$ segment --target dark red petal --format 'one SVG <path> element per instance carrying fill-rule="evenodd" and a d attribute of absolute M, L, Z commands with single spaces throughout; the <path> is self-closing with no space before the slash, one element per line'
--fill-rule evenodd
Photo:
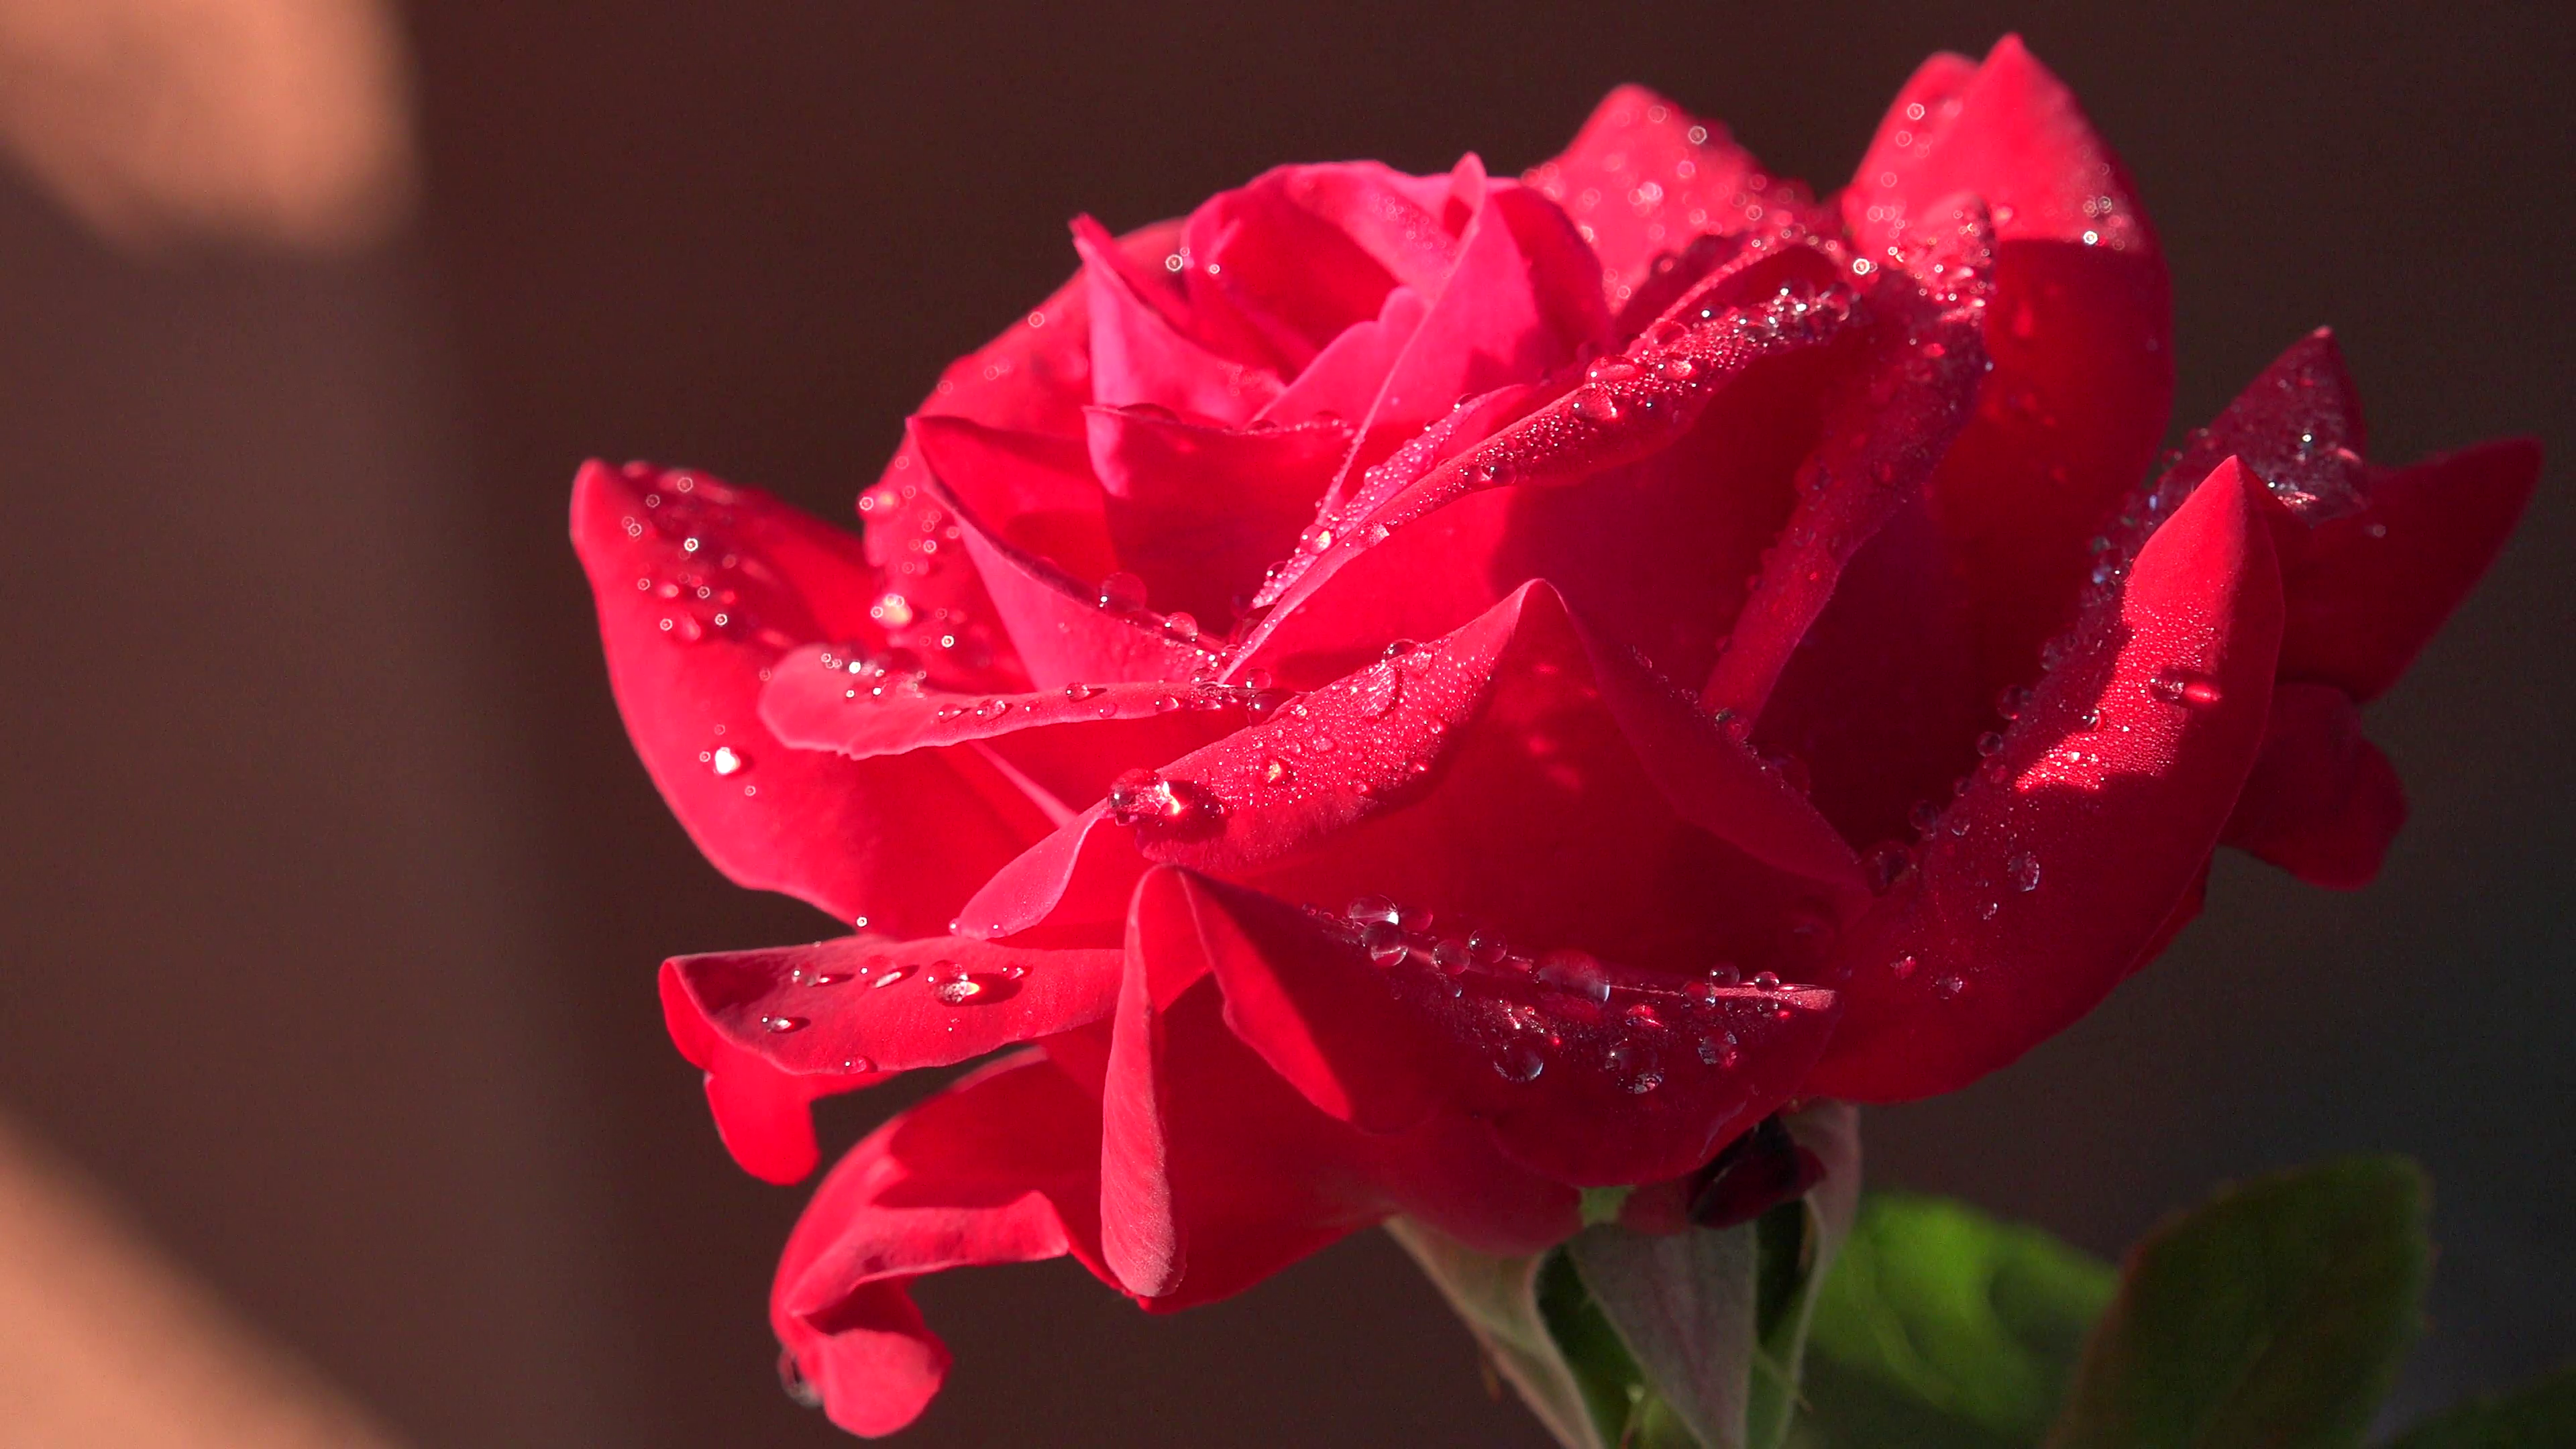
<path fill-rule="evenodd" d="M 1242 425 L 1280 392 L 1280 378 L 1266 366 L 1224 356 L 1176 328 L 1156 299 L 1138 294 L 1112 240 L 1095 225 L 1076 222 L 1074 243 L 1084 259 L 1090 329 L 1089 352 L 1092 403 L 1113 406 L 1148 404 L 1230 425 Z"/>
<path fill-rule="evenodd" d="M 933 474 L 968 512 L 1020 552 L 1049 559 L 1076 579 L 1100 579 L 1120 568 L 1101 482 L 1093 476 L 1082 437 L 998 430 L 964 419 L 924 415 L 911 420 L 910 435 Z"/>
<path fill-rule="evenodd" d="M 1704 693 L 1706 702 L 1749 722 L 1759 719 L 1784 668 L 1832 599 L 1845 566 L 1894 515 L 1920 493 L 1964 422 L 1985 368 L 1979 325 L 1993 259 L 1991 230 L 1983 209 L 1972 196 L 1930 210 L 1905 232 L 1899 252 L 1905 265 L 1881 268 L 1870 296 L 1875 318 L 1869 353 L 1855 370 L 1837 378 L 1825 393 L 1823 435 L 1797 472 L 1794 509 L 1781 535 L 1762 556 L 1761 573 L 1739 612 Z"/>
<path fill-rule="evenodd" d="M 1261 586 L 1264 568 L 1290 553 L 1351 448 L 1351 430 L 1329 420 L 1238 430 L 1195 424 L 1155 410 L 1093 408 L 1087 416 L 1089 461 L 1107 495 L 1107 524 L 1120 566 L 1142 578 L 1149 602 L 1161 612 L 1186 611 L 1207 627 L 1221 630 Z"/>
<path fill-rule="evenodd" d="M 2478 445 L 2372 478 L 2365 507 L 2282 540 L 2283 584 L 2289 610 L 2280 666 L 2283 678 L 2333 684 L 2365 704 L 2390 688 L 2491 563 L 2526 505 L 2538 478 L 2541 454 L 2534 439 L 2506 439 Z"/>
<path fill-rule="evenodd" d="M 2372 472 L 2364 462 L 2365 432 L 2358 394 L 2330 330 L 2319 328 L 2286 349 L 2206 427 L 2192 432 L 2158 484 L 2192 484 L 2229 455 L 2237 456 L 2296 519 L 2313 524 L 2350 513 L 2363 505 Z M 2275 544 L 2293 546 L 2292 531 L 2275 526 Z M 2283 553 L 2285 569 L 2293 555 Z"/>
<path fill-rule="evenodd" d="M 1995 292 L 1984 335 L 1992 365 L 1977 410 L 1930 486 L 1934 504 L 1967 583 L 1981 647 L 1983 696 L 2029 675 L 2040 644 L 2071 622 L 2095 538 L 2146 470 L 2166 424 L 2172 385 L 2169 283 L 2163 259 L 2124 174 L 2063 85 L 2008 35 L 1973 72 L 1955 56 L 1934 57 L 1901 92 L 1840 203 L 1856 246 L 1870 251 L 1891 241 L 1906 217 L 1955 192 L 1973 192 L 1989 203 L 1997 238 Z"/>
<path fill-rule="evenodd" d="M 1608 301 L 1622 304 L 1650 276 L 1659 257 L 1682 251 L 1698 234 L 1739 234 L 1775 226 L 1783 213 L 1802 214 L 1811 204 L 1796 182 L 1776 182 L 1718 123 L 1701 121 L 1645 87 L 1627 84 L 1607 94 L 1564 153 L 1526 173 L 1524 183 L 1564 207 L 1599 257 Z"/>
<path fill-rule="evenodd" d="M 1034 1261 L 1075 1253 L 1094 1263 L 1098 1113 L 1092 1099 L 1040 1056 L 1029 1053 L 995 1065 L 883 1126 L 851 1151 L 823 1182 L 789 1238 L 771 1294 L 770 1323 L 803 1381 L 817 1391 L 832 1422 L 855 1434 L 891 1434 L 914 1420 L 941 1386 L 951 1356 L 913 1307 L 907 1287 L 913 1278 L 954 1268 Z"/>
<path fill-rule="evenodd" d="M 2331 686 L 2286 681 L 2276 688 L 2264 745 L 2223 839 L 2314 884 L 2335 889 L 2357 889 L 2370 883 L 2408 813 L 2402 787 L 2388 759 L 2362 734 L 2360 715 L 2348 695 Z"/>
<path fill-rule="evenodd" d="M 937 928 L 969 889 L 1044 828 L 1044 817 L 1003 777 L 981 761 L 924 754 L 864 763 L 789 748 L 770 734 L 757 715 L 762 676 L 787 648 L 815 639 L 883 640 L 883 628 L 868 616 L 881 590 L 857 540 L 751 490 L 729 487 L 704 475 L 590 463 L 575 481 L 570 529 L 593 588 L 612 687 L 639 755 L 674 812 L 711 862 L 741 884 L 791 893 L 845 919 L 864 915 L 901 934 Z"/>
<path fill-rule="evenodd" d="M 1170 861 L 1288 898 L 1336 901 L 1377 893 L 1506 930 L 1535 950 L 1576 945 L 1643 968 L 1694 971 L 1720 959 L 1797 974 L 1796 924 L 1808 911 L 1826 925 L 1857 900 L 1858 878 L 1849 850 L 1801 798 L 1668 686 L 1587 640 L 1551 588 L 1534 583 L 1443 642 L 1380 662 L 1160 771 L 1187 809 L 1132 828 L 1095 811 L 999 873 L 967 908 L 965 929 L 1009 934 L 1040 925 L 1097 927 L 1154 860 Z"/>
<path fill-rule="evenodd" d="M 2141 550 L 2123 592 L 2093 607 L 1988 766 L 1933 830 L 1915 866 L 1845 939 L 1848 1008 L 1810 1090 L 1863 1101 L 1901 1100 L 1955 1089 L 2009 1062 L 2091 1009 L 2133 966 L 2203 867 L 2251 771 L 2266 727 L 2282 622 L 2278 573 L 2257 509 L 2260 486 L 2232 460 L 2215 471 Z"/>
<path fill-rule="evenodd" d="M 1059 1032 L 1105 1017 L 1116 989 L 1118 958 L 1109 951 L 1036 951 L 940 937 L 907 942 L 856 936 L 805 946 L 674 958 L 664 963 L 660 984 L 666 1024 L 683 1055 L 703 1070 L 720 1133 L 741 1166 L 768 1181 L 791 1182 L 811 1171 L 816 1153 L 806 1103 L 869 1083 L 883 1074 L 962 1061 L 1006 1045 Z"/>

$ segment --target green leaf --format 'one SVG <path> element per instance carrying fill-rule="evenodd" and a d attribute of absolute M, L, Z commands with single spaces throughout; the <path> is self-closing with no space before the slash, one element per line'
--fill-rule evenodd
<path fill-rule="evenodd" d="M 2420 1171 L 2401 1158 L 2346 1159 L 2250 1182 L 2159 1228 L 2131 1252 L 2116 1301 L 2087 1346 L 2065 1414 L 2048 1441 L 2053 1449 L 2318 1449 L 2357 1445 L 2417 1331 L 2429 1261 L 2426 1188 Z"/>
<path fill-rule="evenodd" d="M 1817 1302 L 1808 1342 L 1803 1443 L 1865 1449 L 1894 1443 L 1933 1449 L 2025 1449 L 2038 1442 L 2059 1411 L 2085 1334 L 2113 1299 L 2117 1278 L 2108 1266 L 2034 1229 L 2003 1223 L 1957 1201 L 1896 1193 L 1865 1196 L 1856 1224 Z"/>
<path fill-rule="evenodd" d="M 2476 1400 L 2424 1422 L 2389 1445 L 2387 1449 L 2561 1449 L 2576 1442 L 2576 1365 L 2570 1365 L 2505 1397 Z"/>

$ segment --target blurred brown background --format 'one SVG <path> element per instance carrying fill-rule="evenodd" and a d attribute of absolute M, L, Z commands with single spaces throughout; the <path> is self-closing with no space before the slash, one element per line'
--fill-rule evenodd
<path fill-rule="evenodd" d="M 2533 515 L 2495 575 L 2372 724 L 2407 776 L 2417 814 L 2377 889 L 2337 898 L 2228 861 L 2205 922 L 2084 1026 L 1959 1098 L 1874 1116 L 1878 1177 L 1957 1192 L 2108 1251 L 2218 1178 L 2352 1148 L 2409 1150 L 2432 1165 L 2444 1255 L 2411 1403 L 2514 1380 L 2576 1352 L 2576 971 L 2570 971 L 2576 608 L 2558 579 L 2576 559 L 2568 179 L 2576 47 L 2553 7 L 2434 6 L 1661 4 L 940 6 L 827 0 L 439 0 L 399 17 L 357 0 L 249 7 L 337 52 L 208 51 L 218 0 L 168 0 L 162 27 L 63 39 L 60 5 L 0 5 L 0 123 L 20 164 L 0 181 L 0 488 L 7 512 L 0 726 L 0 1111 L 71 1162 L 235 1314 L 414 1445 L 824 1445 L 836 1436 L 778 1392 L 761 1308 L 772 1256 L 801 1199 L 733 1170 L 659 1024 L 650 971 L 664 953 L 810 937 L 811 912 L 732 889 L 700 862 L 623 747 L 561 519 L 571 469 L 587 453 L 701 464 L 843 519 L 926 382 L 1070 271 L 1063 221 L 1084 209 L 1123 229 L 1285 160 L 1369 155 L 1427 170 L 1472 147 L 1507 171 L 1547 156 L 1612 82 L 1638 78 L 1727 121 L 1774 166 L 1830 187 L 1848 173 L 1886 97 L 1922 55 L 2022 29 L 2127 157 L 2171 254 L 2180 311 L 2182 424 L 2199 421 L 2304 328 L 2336 324 L 2371 403 L 2375 453 L 2396 459 L 2506 431 L 2542 432 L 2553 460 Z M 910 1444 L 1540 1445 L 1536 1428 L 1480 1392 L 1471 1347 L 1390 1245 L 1369 1234 L 1225 1306 L 1149 1321 L 1065 1265 L 949 1277 L 921 1291 L 960 1366 Z M 154 36 L 191 24 L 176 64 L 248 128 L 78 132 L 81 114 L 132 122 Z M 172 1371 L 138 1324 L 123 1378 L 148 1389 Z M 881 1092 L 828 1113 L 848 1141 L 898 1100 Z"/>

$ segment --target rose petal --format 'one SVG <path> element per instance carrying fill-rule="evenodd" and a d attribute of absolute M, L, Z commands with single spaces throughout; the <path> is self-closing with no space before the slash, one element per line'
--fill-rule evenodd
<path fill-rule="evenodd" d="M 2235 462 L 2224 463 L 2146 543 L 2121 594 L 2093 608 L 1990 764 L 1943 818 L 1915 866 L 1845 939 L 1849 1007 L 1809 1090 L 1864 1101 L 1901 1100 L 1954 1089 L 2008 1062 L 2092 1008 L 2130 969 L 2202 869 L 2243 787 L 2263 739 L 2281 630 L 2280 586 L 2269 539 L 2256 512 L 2259 485 Z"/>
<path fill-rule="evenodd" d="M 1967 417 L 1986 363 L 1978 329 L 1992 265 L 1992 233 L 1982 206 L 1969 196 L 1929 210 L 1897 249 L 1909 266 L 1878 268 L 1870 355 L 1828 388 L 1821 442 L 1798 468 L 1794 509 L 1780 538 L 1764 553 L 1760 576 L 1740 611 L 1702 697 L 1748 722 L 1758 720 L 1788 660 L 1826 608 L 1848 561 L 1923 487 Z"/>
<path fill-rule="evenodd" d="M 1280 378 L 1265 365 L 1223 356 L 1177 328 L 1164 311 L 1171 303 L 1140 294 L 1113 242 L 1097 225 L 1082 217 L 1074 226 L 1075 245 L 1084 260 L 1089 318 L 1091 402 L 1111 406 L 1149 404 L 1235 426 L 1246 422 L 1280 392 Z"/>
<path fill-rule="evenodd" d="M 1153 617 L 1103 608 L 1100 583 L 1081 581 L 997 537 L 986 523 L 961 507 L 940 477 L 922 480 L 929 497 L 948 509 L 965 555 L 971 561 L 1034 687 L 1054 691 L 1069 685 L 1186 679 L 1213 660 L 1210 652 L 1196 643 L 1196 632 L 1175 632 Z"/>
<path fill-rule="evenodd" d="M 972 694 L 936 690 L 842 645 L 806 646 L 781 656 L 760 696 L 760 720 L 782 741 L 799 749 L 832 750 L 857 760 L 1051 730 L 1081 736 L 1060 746 L 1117 762 L 1119 769 L 1157 761 L 1208 742 L 1242 721 L 1251 691 L 1152 682 L 1068 686 L 1059 690 L 1001 694 Z"/>
<path fill-rule="evenodd" d="M 1120 568 L 1101 482 L 1093 475 L 1082 438 L 992 429 L 966 419 L 923 415 L 912 420 L 909 432 L 931 472 L 968 512 L 1019 551 L 1048 559 L 1077 579 L 1100 579 Z"/>
<path fill-rule="evenodd" d="M 951 1357 L 914 1308 L 907 1286 L 914 1277 L 961 1267 L 1036 1261 L 1074 1253 L 1096 1265 L 1096 1157 L 1098 1111 L 1091 1098 L 1037 1054 L 1023 1054 L 967 1079 L 872 1133 L 827 1176 L 790 1236 L 771 1295 L 771 1324 L 803 1381 L 818 1392 L 831 1422 L 855 1434 L 889 1435 L 916 1419 L 941 1386 Z"/>
<path fill-rule="evenodd" d="M 2318 524 L 2302 537 L 2282 539 L 2283 585 L 2289 609 L 2281 667 L 2283 678 L 2333 684 L 2364 703 L 2389 689 L 2491 563 L 2524 509 L 2536 484 L 2542 455 L 2534 439 L 2506 439 L 2470 447 L 2372 478 L 2365 508 Z"/>
<path fill-rule="evenodd" d="M 1394 1133 L 1416 1127 L 1451 1097 L 1416 1027 L 1391 997 L 1383 971 L 1369 966 L 1344 942 L 1321 931 L 1310 916 L 1276 901 L 1170 867 L 1156 867 L 1138 883 L 1130 930 L 1144 932 L 1142 948 L 1159 960 L 1183 963 L 1191 976 L 1212 972 L 1225 998 L 1224 1016 L 1229 1027 L 1320 1111 L 1372 1134 Z"/>
<path fill-rule="evenodd" d="M 2395 768 L 2362 734 L 2360 716 L 2349 697 L 2333 686 L 2288 682 L 2276 687 L 2264 745 L 2227 826 L 2224 840 L 2319 886 L 2353 890 L 2370 884 L 2408 811 Z"/>
<path fill-rule="evenodd" d="M 1851 852 L 1799 797 L 1679 695 L 1581 635 L 1553 590 L 1535 583 L 1440 644 L 1379 663 L 1161 771 L 1181 809 L 1132 827 L 1094 810 L 998 874 L 966 909 L 966 930 L 1099 927 L 1153 860 L 1167 860 L 1292 899 L 1380 894 L 1498 927 L 1538 949 L 1577 945 L 1645 968 L 1694 970 L 1720 959 L 1796 972 L 1796 925 L 1829 922 L 1858 899 Z"/>
<path fill-rule="evenodd" d="M 1107 951 L 1036 951 L 949 938 L 898 942 L 879 937 L 852 937 L 795 947 L 672 958 L 662 966 L 661 989 L 666 1025 L 683 1055 L 706 1073 L 708 1093 L 722 1139 L 744 1169 L 771 1182 L 792 1182 L 812 1171 L 817 1153 L 806 1104 L 904 1070 L 949 1064 L 1106 1017 L 1116 989 L 1118 958 Z"/>
<path fill-rule="evenodd" d="M 1703 680 L 1756 562 L 1788 513 L 1797 462 L 1815 443 L 1821 383 L 1841 360 L 1832 345 L 1850 331 L 1852 296 L 1835 261 L 1810 247 L 1769 254 L 1711 281 L 1669 337 L 1593 370 L 1599 375 L 1463 450 L 1456 445 L 1523 405 L 1516 399 L 1489 419 L 1484 399 L 1460 413 L 1477 423 L 1418 457 L 1400 450 L 1329 516 L 1262 598 L 1274 606 L 1246 641 L 1237 662 L 1310 678 L 1298 656 L 1330 661 L 1367 642 L 1369 610 L 1395 600 L 1408 629 L 1456 627 L 1527 579 L 1547 578 L 1615 636 L 1649 651 L 1663 669 Z"/>
<path fill-rule="evenodd" d="M 704 475 L 590 463 L 575 480 L 571 532 L 593 588 L 611 683 L 638 753 L 664 797 L 707 858 L 740 884 L 792 893 L 845 920 L 866 914 L 882 928 L 908 933 L 937 928 L 967 889 L 1045 828 L 1045 818 L 1008 780 L 978 759 L 922 755 L 865 763 L 791 749 L 772 736 L 757 716 L 762 675 L 783 650 L 817 637 L 883 641 L 883 628 L 868 613 L 879 597 L 878 579 L 855 540 L 751 490 L 730 487 Z"/>
<path fill-rule="evenodd" d="M 1733 235 L 1765 228 L 1811 204 L 1798 184 L 1776 182 L 1718 123 L 1701 121 L 1644 86 L 1626 85 L 1613 90 L 1602 100 L 1564 153 L 1527 173 L 1525 183 L 1562 206 L 1598 255 L 1609 302 L 1621 304 L 1648 278 L 1659 258 L 1682 251 L 1700 233 Z"/>
<path fill-rule="evenodd" d="M 1258 336 L 1292 369 L 1303 369 L 1345 331 L 1380 316 L 1391 290 L 1406 286 L 1427 299 L 1453 266 L 1455 229 L 1448 220 L 1449 177 L 1408 177 L 1375 162 L 1278 167 L 1235 191 L 1220 193 L 1194 210 L 1186 229 L 1191 267 L 1184 273 L 1202 328 L 1217 336 Z"/>
<path fill-rule="evenodd" d="M 2165 425 L 2172 389 L 2169 282 L 2161 254 L 2124 174 L 2061 83 L 2009 35 L 1973 70 L 1957 56 L 1935 56 L 1899 94 L 1840 204 L 1856 246 L 1873 249 L 1893 241 L 1906 218 L 1938 199 L 1966 190 L 1986 199 L 1997 235 L 1994 302 L 1988 307 L 1984 339 L 1993 364 L 1978 407 L 1930 486 L 1936 513 L 1958 555 L 1981 645 L 1981 696 L 2028 676 L 2040 645 L 2071 621 L 2089 559 L 2088 540 L 2100 534 L 2149 463 Z"/>
<path fill-rule="evenodd" d="M 1529 1251 L 1560 1238 L 1574 1226 L 1574 1194 L 1497 1156 L 1465 1118 L 1424 1120 L 1399 1136 L 1370 1136 L 1320 1113 L 1264 1064 L 1227 1025 L 1234 1007 L 1222 1004 L 1202 932 L 1211 898 L 1188 893 L 1179 874 L 1160 870 L 1140 885 L 1128 931 L 1128 963 L 1103 1082 L 1103 1254 L 1121 1281 L 1160 1311 L 1228 1296 L 1356 1228 L 1401 1211 L 1424 1217 L 1465 1240 L 1500 1250 Z"/>
<path fill-rule="evenodd" d="M 1089 457 L 1107 497 L 1107 522 L 1121 565 L 1144 580 L 1148 598 L 1159 610 L 1191 612 L 1201 624 L 1222 628 L 1258 589 L 1266 567 L 1291 552 L 1350 449 L 1351 430 L 1328 420 L 1236 431 L 1192 423 L 1150 409 L 1093 409 L 1087 414 Z"/>

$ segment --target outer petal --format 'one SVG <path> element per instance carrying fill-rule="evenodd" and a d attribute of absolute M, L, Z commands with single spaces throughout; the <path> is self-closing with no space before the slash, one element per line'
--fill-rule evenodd
<path fill-rule="evenodd" d="M 1811 202 L 1797 183 L 1774 181 L 1720 124 L 1699 120 L 1645 87 L 1627 84 L 1606 95 L 1565 152 L 1525 174 L 1525 184 L 1564 207 L 1600 259 L 1604 289 L 1613 307 L 1628 301 L 1662 258 L 1681 251 L 1700 234 L 1732 235 L 1775 228 L 1782 219 L 1804 219 Z"/>
<path fill-rule="evenodd" d="M 1075 1253 L 1094 1265 L 1097 1113 L 1093 1099 L 1040 1056 L 1029 1054 L 992 1067 L 880 1128 L 845 1157 L 819 1189 L 791 1235 L 771 1294 L 771 1323 L 802 1382 L 818 1394 L 832 1422 L 854 1433 L 880 1437 L 910 1424 L 939 1389 L 951 1357 L 912 1304 L 907 1286 L 915 1276 L 966 1266 L 1034 1261 Z"/>
<path fill-rule="evenodd" d="M 2360 717 L 2350 698 L 2332 686 L 2292 682 L 2277 686 L 2263 749 L 2227 827 L 2224 841 L 2279 866 L 2309 883 L 2336 889 L 2359 889 L 2375 878 L 2388 846 L 2406 819 L 2407 807 L 2397 774 L 2384 755 L 2362 735 Z"/>
<path fill-rule="evenodd" d="M 1225 929 L 1225 916 L 1177 872 L 1157 871 L 1140 884 L 1128 929 L 1126 972 L 1103 1084 L 1103 1256 L 1121 1281 L 1153 1308 L 1177 1308 L 1231 1294 L 1350 1231 L 1401 1210 L 1427 1216 L 1473 1241 L 1526 1251 L 1561 1237 L 1575 1226 L 1571 1191 L 1514 1166 L 1493 1152 L 1464 1119 L 1423 1121 L 1399 1137 L 1372 1137 L 1337 1122 L 1304 1101 L 1228 1028 L 1203 928 Z"/>
<path fill-rule="evenodd" d="M 2165 426 L 2171 393 L 2169 280 L 2157 245 L 2121 170 L 2062 84 L 2009 35 L 1973 70 L 1955 55 L 1934 57 L 1901 92 L 1840 204 L 1857 247 L 1876 248 L 1928 203 L 1964 190 L 1982 196 L 1992 210 L 1998 241 L 1994 300 L 1987 313 L 1985 346 L 1993 362 L 1978 409 L 1930 487 L 1936 510 L 1970 588 L 1986 695 L 2029 674 L 2040 644 L 2072 620 L 2089 549 L 2146 468 Z"/>
<path fill-rule="evenodd" d="M 2489 566 L 2527 503 L 2538 476 L 2541 449 L 2533 439 L 2508 439 L 2475 446 L 2374 478 L 2364 509 L 2320 524 L 2283 550 L 2283 582 L 2290 606 L 2282 662 L 2283 677 L 2334 684 L 2364 703 L 2389 688 Z"/>
<path fill-rule="evenodd" d="M 2243 787 L 2263 739 L 2281 630 L 2279 582 L 2268 537 L 2256 512 L 2259 485 L 2233 461 L 2220 467 L 2142 549 L 2124 591 L 2094 608 L 1989 766 L 1942 820 L 1917 865 L 1846 939 L 1850 1001 L 1811 1090 L 1864 1101 L 1900 1100 L 1954 1089 L 2008 1062 L 2089 1010 L 2132 968 L 2201 871 Z"/>
<path fill-rule="evenodd" d="M 661 981 L 666 1024 L 683 1055 L 707 1073 L 708 1092 L 722 1138 L 745 1169 L 770 1181 L 791 1182 L 811 1171 L 817 1152 L 805 1105 L 813 1099 L 866 1084 L 885 1073 L 956 1063 L 1011 1044 L 1073 1029 L 1106 1016 L 1116 988 L 1118 958 L 1106 951 L 1038 951 L 947 938 L 903 942 L 853 936 L 806 946 L 674 958 L 664 964 Z"/>
<path fill-rule="evenodd" d="M 831 750 L 860 760 L 922 749 L 993 742 L 1006 752 L 994 758 L 1002 769 L 1028 771 L 1028 792 L 1079 805 L 1099 798 L 1115 775 L 1205 745 L 1242 721 L 1246 711 L 1266 698 L 1250 690 L 1151 683 L 1069 686 L 1055 691 L 978 694 L 939 690 L 879 658 L 831 645 L 802 648 L 781 657 L 761 695 L 761 719 L 782 741 L 801 749 Z"/>
<path fill-rule="evenodd" d="M 596 599 L 611 682 L 638 752 L 664 797 L 709 860 L 741 884 L 793 893 L 844 919 L 864 915 L 900 933 L 937 928 L 969 888 L 1044 828 L 1045 818 L 1009 781 L 978 760 L 926 755 L 863 763 L 789 749 L 767 732 L 756 712 L 762 676 L 784 649 L 817 638 L 884 639 L 869 610 L 879 597 L 878 581 L 855 540 L 762 496 L 697 474 L 591 463 L 575 482 L 571 529 Z"/>

